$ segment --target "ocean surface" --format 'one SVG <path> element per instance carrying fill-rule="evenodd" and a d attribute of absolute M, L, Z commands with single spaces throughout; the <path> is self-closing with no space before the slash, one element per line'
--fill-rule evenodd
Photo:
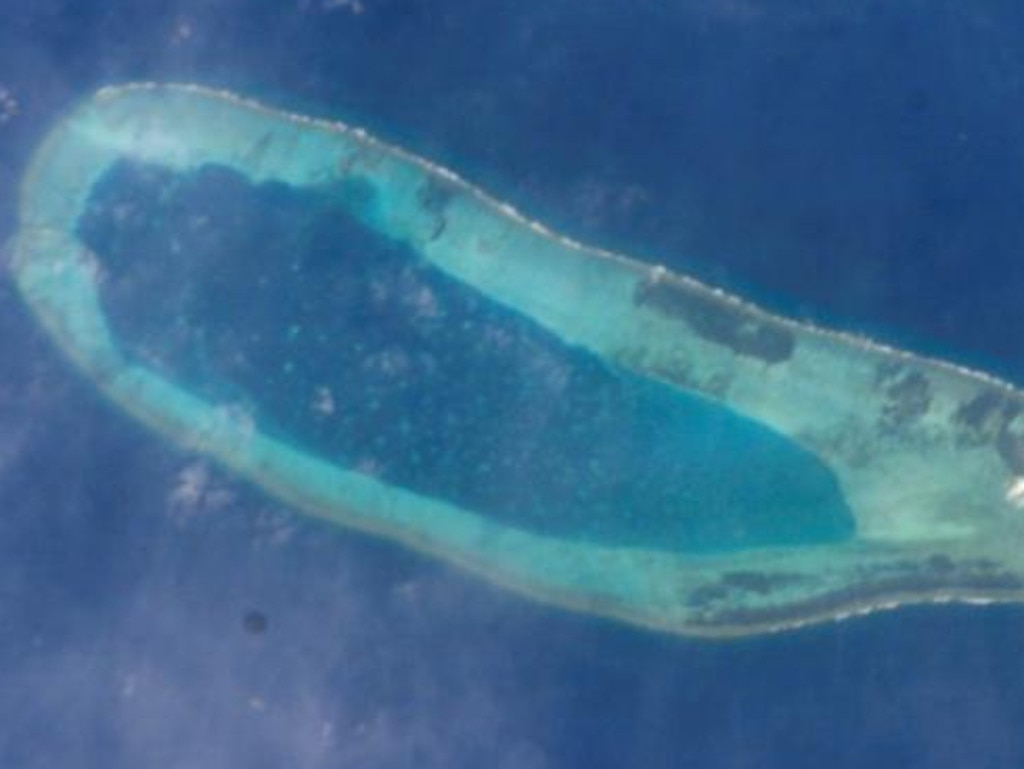
<path fill-rule="evenodd" d="M 301 518 L 200 458 L 169 445 L 105 403 L 38 331 L 4 277 L 0 286 L 0 759 L 2 767 L 666 767 L 1012 767 L 1024 765 L 1024 608 L 913 608 L 766 638 L 710 643 L 658 634 L 538 605 L 395 546 Z M 35 144 L 68 107 L 100 86 L 142 80 L 202 82 L 304 113 L 346 120 L 444 165 L 568 236 L 668 265 L 792 315 L 1024 381 L 1024 47 L 1024 11 L 1006 2 L 680 0 L 528 3 L 499 0 L 186 0 L 164 3 L 0 0 L 0 243 L 13 233 L 17 184 Z M 814 460 L 747 422 L 624 379 L 474 296 L 318 201 L 279 188 L 255 189 L 225 172 L 169 181 L 144 168 L 121 168 L 82 230 L 107 261 L 106 299 L 141 356 L 160 350 L 162 364 L 221 394 L 264 385 L 268 419 L 286 433 L 398 483 L 471 504 L 528 529 L 695 550 L 847 536 L 843 508 L 782 532 L 770 507 L 751 508 L 781 476 L 814 477 Z M 335 359 L 346 392 L 373 392 L 377 405 L 353 397 L 344 429 L 309 418 L 330 333 L 358 344 L 359 371 Z M 776 446 L 759 488 L 731 489 L 727 481 L 750 445 Z M 665 513 L 674 494 L 723 498 L 726 518 L 679 521 Z M 183 310 L 220 329 L 206 348 L 168 333 Z M 433 465 L 429 446 L 442 423 L 466 436 L 454 464 Z M 336 283 L 290 280 L 280 254 L 297 254 Z M 324 328 L 325 286 L 361 286 Z M 650 527 L 621 526 L 622 494 L 643 505 Z M 544 404 L 548 434 L 513 417 Z M 269 300 L 278 291 L 308 315 L 289 319 Z M 216 224 L 198 235 L 179 223 L 199 210 Z M 579 446 L 603 446 L 597 465 L 578 463 Z M 302 353 L 268 380 L 266 367 L 296 349 Z M 556 522 L 535 513 L 554 501 L 568 514 Z M 728 451 L 709 459 L 701 435 Z M 623 491 L 617 476 L 642 479 Z"/>

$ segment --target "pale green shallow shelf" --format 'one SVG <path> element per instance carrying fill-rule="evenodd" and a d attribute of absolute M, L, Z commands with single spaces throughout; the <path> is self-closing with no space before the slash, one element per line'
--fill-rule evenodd
<path fill-rule="evenodd" d="M 713 637 L 756 634 L 922 602 L 1024 600 L 1024 402 L 1020 391 L 994 377 L 782 318 L 658 266 L 580 245 L 550 231 L 440 167 L 347 126 L 274 110 L 230 94 L 193 86 L 139 84 L 102 90 L 70 112 L 39 146 L 23 182 L 11 267 L 22 297 L 65 353 L 120 407 L 186 448 L 204 453 L 305 514 L 375 533 L 451 561 L 502 585 L 555 604 L 672 632 Z M 708 555 L 610 546 L 532 534 L 325 461 L 268 435 L 227 405 L 208 401 L 121 354 L 99 303 L 97 260 L 75 233 L 95 184 L 114 164 L 126 158 L 188 173 L 208 163 L 231 167 L 255 183 L 274 180 L 302 189 L 353 181 L 372 186 L 374 205 L 352 210 L 366 225 L 406 244 L 446 273 L 615 365 L 706 397 L 776 430 L 815 453 L 834 473 L 856 520 L 856 537 L 841 544 L 774 547 Z"/>

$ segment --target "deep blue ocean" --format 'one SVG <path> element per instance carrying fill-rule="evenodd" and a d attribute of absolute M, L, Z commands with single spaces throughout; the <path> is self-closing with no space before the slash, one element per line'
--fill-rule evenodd
<path fill-rule="evenodd" d="M 313 767 L 696 767 L 1024 767 L 1024 609 L 947 607 L 908 610 L 772 637 L 722 643 L 695 642 L 540 606 L 391 545 L 302 519 L 204 461 L 167 444 L 99 399 L 28 318 L 5 277 L 0 283 L 0 755 L 2 767 Z M 1011 1 L 680 0 L 522 3 L 509 0 L 174 0 L 167 3 L 0 0 L 0 243 L 14 231 L 16 187 L 32 149 L 68 106 L 103 85 L 152 79 L 220 86 L 294 111 L 344 119 L 453 169 L 533 217 L 575 238 L 666 264 L 784 312 L 1024 380 L 1024 45 L 1024 11 Z M 503 515 L 529 508 L 500 498 L 488 500 Z M 433 468 L 408 482 L 429 484 L 442 476 Z M 668 437 L 638 430 L 637 445 Z"/>

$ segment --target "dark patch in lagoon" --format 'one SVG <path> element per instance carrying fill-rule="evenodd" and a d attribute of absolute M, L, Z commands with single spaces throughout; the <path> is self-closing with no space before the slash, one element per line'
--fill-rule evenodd
<path fill-rule="evenodd" d="M 1009 571 L 1003 570 L 987 559 L 970 559 L 958 562 L 944 554 L 935 554 L 922 563 L 904 562 L 905 571 L 897 573 L 890 569 L 881 569 L 894 576 L 884 576 L 861 587 L 848 587 L 782 607 L 717 609 L 709 605 L 729 598 L 729 592 L 724 586 L 713 584 L 692 592 L 690 606 L 709 609 L 705 617 L 694 621 L 694 626 L 784 627 L 790 625 L 794 617 L 808 618 L 834 616 L 845 611 L 867 610 L 892 601 L 901 596 L 941 597 L 946 592 L 1012 597 L 1024 590 L 1024 580 Z M 694 600 L 702 590 L 707 590 L 707 596 L 699 596 L 705 600 Z"/>
<path fill-rule="evenodd" d="M 448 185 L 441 182 L 433 177 L 429 177 L 418 189 L 417 198 L 423 208 L 437 215 L 443 215 L 454 194 L 454 190 Z"/>
<path fill-rule="evenodd" d="M 734 571 L 723 574 L 722 583 L 734 589 L 764 595 L 802 580 L 802 575 L 794 573 L 769 573 L 754 571 Z"/>
<path fill-rule="evenodd" d="M 259 164 L 272 143 L 274 138 L 272 132 L 265 132 L 252 148 L 248 154 L 249 161 L 255 165 Z"/>
<path fill-rule="evenodd" d="M 930 381 L 922 372 L 897 364 L 879 366 L 876 378 L 879 388 L 885 396 L 885 401 L 880 418 L 883 430 L 896 431 L 906 428 L 921 419 L 928 411 L 931 405 L 932 397 Z"/>
<path fill-rule="evenodd" d="M 1005 465 L 1016 475 L 1024 474 L 1024 437 L 1019 426 L 1015 426 L 1015 422 L 1022 412 L 1020 406 L 1010 401 L 1003 393 L 993 389 L 984 392 L 960 406 L 955 413 L 953 418 L 959 429 L 958 440 L 962 445 L 979 446 L 992 443 Z"/>
<path fill-rule="evenodd" d="M 795 336 L 782 326 L 767 319 L 753 320 L 744 312 L 727 305 L 726 300 L 709 295 L 703 290 L 689 286 L 675 278 L 658 275 L 637 284 L 633 297 L 634 305 L 649 307 L 667 316 L 683 319 L 696 334 L 713 343 L 730 348 L 739 355 L 760 359 L 769 364 L 784 362 L 792 356 L 796 345 Z"/>
<path fill-rule="evenodd" d="M 447 220 L 445 212 L 455 193 L 450 186 L 430 176 L 423 185 L 418 189 L 417 198 L 423 209 L 431 213 L 436 219 L 436 223 L 430 235 L 430 240 L 434 241 L 442 235 L 447 226 Z"/>
<path fill-rule="evenodd" d="M 959 406 L 954 415 L 954 420 L 961 429 L 961 438 L 969 445 L 980 445 L 991 440 L 1008 420 L 1013 418 L 1020 408 L 1009 402 L 1005 395 L 994 389 L 985 391 Z"/>
<path fill-rule="evenodd" d="M 999 455 L 1012 472 L 1018 475 L 1024 474 L 1024 437 L 1012 431 L 1008 421 L 999 434 L 996 444 Z"/>
<path fill-rule="evenodd" d="M 750 570 L 725 572 L 718 581 L 701 586 L 691 593 L 687 602 L 691 607 L 705 607 L 713 603 L 721 601 L 737 593 L 747 593 L 763 596 L 805 580 L 805 576 L 795 572 L 777 573 L 769 573 Z"/>

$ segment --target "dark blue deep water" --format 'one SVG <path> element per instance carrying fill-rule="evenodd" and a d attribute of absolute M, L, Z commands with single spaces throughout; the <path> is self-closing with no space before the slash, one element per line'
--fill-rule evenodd
<path fill-rule="evenodd" d="M 1024 609 L 919 608 L 772 638 L 713 644 L 663 636 L 538 606 L 388 545 L 302 520 L 201 460 L 167 445 L 102 402 L 53 350 L 2 281 L 0 310 L 0 765 L 14 767 L 698 767 L 1014 767 L 1024 765 Z M 509 0 L 180 0 L 164 3 L 0 0 L 0 239 L 13 232 L 17 182 L 41 134 L 75 100 L 101 85 L 144 79 L 195 81 L 236 90 L 295 110 L 346 119 L 444 164 L 568 235 L 665 263 L 757 299 L 774 309 L 967 363 L 1024 383 L 1024 139 L 1024 14 L 1013 1 L 687 0 L 523 3 Z M 394 280 L 430 281 L 412 259 L 352 228 L 348 240 L 391 255 Z M 223 179 L 225 213 L 239 218 L 218 235 L 237 248 L 246 192 L 236 180 Z M 609 384 L 614 419 L 659 404 L 657 393 L 624 393 Z M 513 328 L 453 289 L 451 299 L 460 317 Z M 164 253 L 166 297 L 198 275 Z M 94 238 L 157 238 L 146 218 L 114 235 L 95 222 Z M 573 359 L 571 371 L 587 385 L 608 375 L 591 361 Z M 654 471 L 611 441 L 604 462 Z M 673 439 L 639 419 L 634 445 Z M 408 482 L 458 484 L 436 466 Z M 528 508 L 496 495 L 494 514 L 515 515 Z M 471 447 L 481 462 L 507 435 Z M 412 330 L 403 326 L 365 342 L 383 345 Z M 583 399 L 552 403 L 568 422 Z M 548 351 L 546 339 L 523 330 L 521 344 Z M 280 191 L 263 191 L 278 208 L 297 205 Z M 619 536 L 610 517 L 590 536 Z M 395 409 L 409 397 L 379 385 Z M 652 504 L 665 489 L 650 483 L 642 490 Z M 252 229 L 273 225 L 248 211 Z"/>

